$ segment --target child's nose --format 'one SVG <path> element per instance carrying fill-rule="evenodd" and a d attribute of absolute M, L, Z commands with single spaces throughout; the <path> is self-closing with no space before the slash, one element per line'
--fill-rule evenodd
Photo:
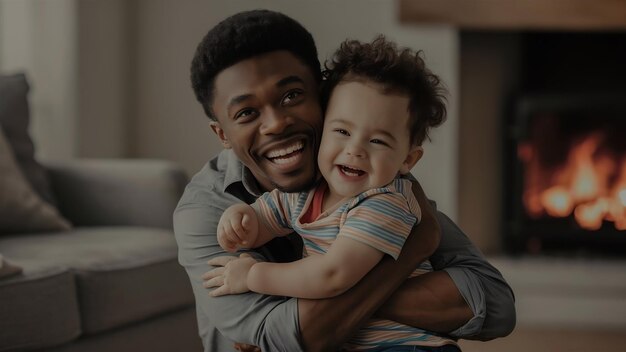
<path fill-rule="evenodd" d="M 354 157 L 361 158 L 365 156 L 365 152 L 364 149 L 357 145 L 349 145 L 347 148 L 347 154 Z"/>

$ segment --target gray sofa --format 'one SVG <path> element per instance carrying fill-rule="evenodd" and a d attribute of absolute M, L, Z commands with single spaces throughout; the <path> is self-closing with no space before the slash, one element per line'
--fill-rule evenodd
<path fill-rule="evenodd" d="M 185 174 L 177 167 L 167 162 L 143 160 L 83 160 L 48 167 L 50 182 L 58 203 L 58 209 L 74 226 L 73 230 L 51 233 L 24 233 L 0 236 L 0 250 L 8 261 L 23 268 L 22 274 L 0 280 L 0 351 L 27 350 L 68 351 L 200 351 L 201 347 L 197 332 L 193 295 L 185 272 L 177 263 L 177 248 L 171 228 L 172 212 L 187 181 Z"/>
<path fill-rule="evenodd" d="M 60 164 L 42 166 L 34 157 L 34 145 L 28 133 L 29 113 L 27 97 L 29 86 L 23 74 L 0 75 L 0 351 L 44 350 L 49 351 L 201 351 L 192 292 L 185 271 L 177 263 L 177 248 L 172 229 L 172 213 L 187 182 L 187 176 L 179 167 L 169 162 L 150 160 L 77 160 Z"/>

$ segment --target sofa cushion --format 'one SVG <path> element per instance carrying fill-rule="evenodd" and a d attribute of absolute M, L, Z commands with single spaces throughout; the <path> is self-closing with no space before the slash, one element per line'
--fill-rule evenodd
<path fill-rule="evenodd" d="M 69 268 L 75 273 L 82 320 L 82 329 L 84 333 L 95 333 L 136 321 L 193 304 L 193 297 L 187 276 L 177 262 L 177 246 L 172 232 L 164 229 L 133 227 L 94 227 L 92 228 L 76 228 L 67 232 L 50 235 L 21 235 L 6 239 L 0 238 L 0 245 L 5 255 L 17 264 L 34 260 L 52 263 Z"/>
<path fill-rule="evenodd" d="M 74 275 L 65 268 L 47 264 L 43 261 L 32 260 L 20 263 L 23 268 L 23 273 L 9 278 L 0 279 L 0 351 L 25 350 L 47 348 L 72 341 L 80 335 L 80 317 L 77 293 Z M 0 246 L 4 251 L 6 241 L 11 238 L 2 238 L 3 242 Z"/>
<path fill-rule="evenodd" d="M 33 190 L 24 178 L 15 161 L 12 149 L 7 142 L 0 128 L 0 234 L 34 231 L 43 231 L 66 230 L 72 226 L 61 216 L 54 207 L 41 199 Z"/>
<path fill-rule="evenodd" d="M 56 205 L 56 201 L 51 190 L 45 169 L 35 160 L 34 153 L 34 145 L 28 133 L 29 119 L 29 109 L 27 97 L 29 87 L 26 78 L 23 73 L 13 75 L 0 75 L 0 127 L 4 132 L 16 156 L 17 162 L 24 175 L 30 184 L 40 197 L 50 204 Z"/>

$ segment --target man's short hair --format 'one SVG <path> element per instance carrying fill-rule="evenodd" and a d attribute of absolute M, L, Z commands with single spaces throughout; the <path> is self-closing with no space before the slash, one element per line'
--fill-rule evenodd
<path fill-rule="evenodd" d="M 311 73 L 319 83 L 321 79 L 320 63 L 317 54 L 317 50 L 312 35 L 299 23 L 293 19 L 281 13 L 267 10 L 254 10 L 238 13 L 225 19 L 210 30 L 199 44 L 191 64 L 191 83 L 197 99 L 202 105 L 207 116 L 213 120 L 217 120 L 213 110 L 214 79 L 221 71 L 239 62 L 262 54 L 280 50 L 286 50 L 292 53 L 311 69 Z"/>
<path fill-rule="evenodd" d="M 365 43 L 355 40 L 347 40 L 342 43 L 331 59 L 325 63 L 324 78 L 321 95 L 322 105 L 326 109 L 332 90 L 342 81 L 371 81 L 382 85 L 384 93 L 391 92 L 397 92 L 409 95 L 409 120 L 410 140 L 413 145 L 421 145 L 428 136 L 429 129 L 440 125 L 444 122 L 446 115 L 445 97 L 446 91 L 438 77 L 427 69 L 419 51 L 415 52 L 407 48 L 398 48 L 394 42 L 386 40 L 384 36 L 380 35 L 370 43 Z"/>

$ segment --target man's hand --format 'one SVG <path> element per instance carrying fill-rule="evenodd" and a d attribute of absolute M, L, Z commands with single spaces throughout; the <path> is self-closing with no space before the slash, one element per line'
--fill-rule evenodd
<path fill-rule="evenodd" d="M 208 294 L 214 297 L 230 294 L 236 294 L 248 292 L 247 278 L 250 268 L 258 262 L 248 254 L 243 252 L 239 258 L 230 256 L 224 256 L 211 259 L 207 264 L 218 267 L 204 274 L 201 279 L 205 280 L 203 284 L 205 288 L 218 287 Z"/>
<path fill-rule="evenodd" d="M 217 236 L 218 242 L 223 249 L 229 252 L 234 252 L 239 248 L 249 248 L 256 241 L 258 234 L 258 221 L 255 213 L 252 207 L 246 204 L 238 204 L 230 207 L 223 213 L 218 224 L 217 231 Z"/>

